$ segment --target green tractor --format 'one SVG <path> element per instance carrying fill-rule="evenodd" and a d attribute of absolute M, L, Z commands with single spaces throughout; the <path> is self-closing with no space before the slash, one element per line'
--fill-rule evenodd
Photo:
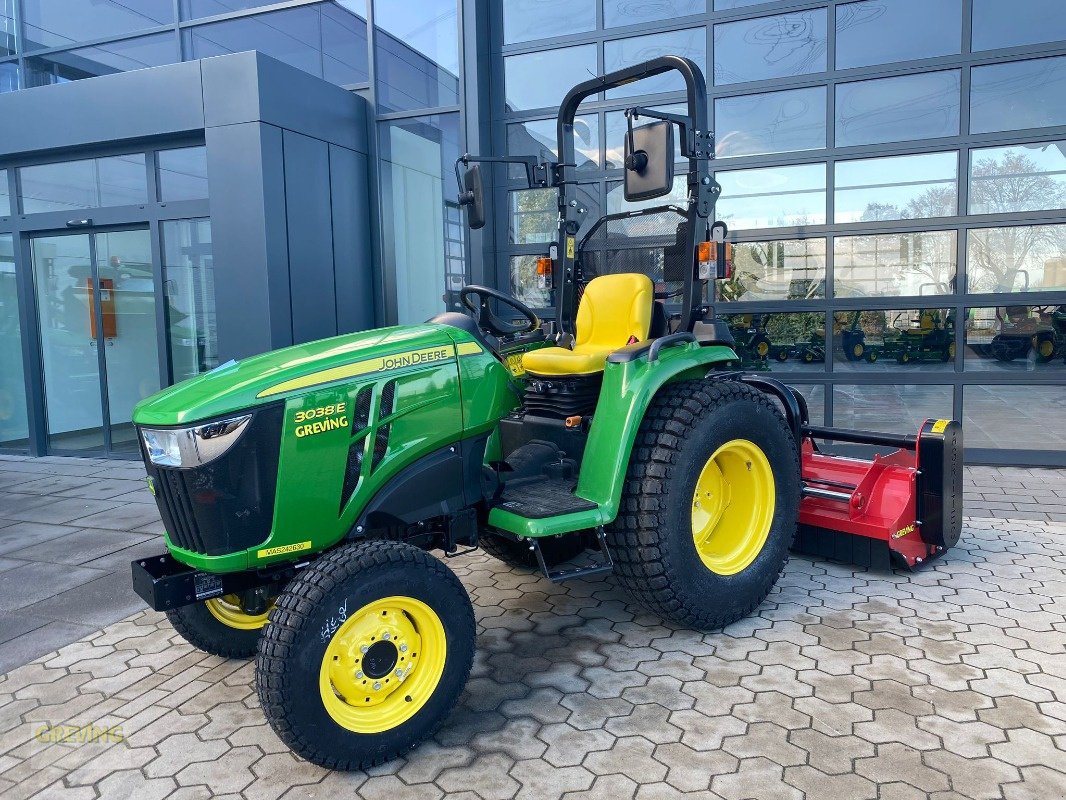
<path fill-rule="evenodd" d="M 331 769 L 366 769 L 412 749 L 444 721 L 467 681 L 475 645 L 475 614 L 464 587 L 433 550 L 451 558 L 479 547 L 511 565 L 538 568 L 553 582 L 612 572 L 637 601 L 673 623 L 709 632 L 751 613 L 771 591 L 786 561 L 806 494 L 801 478 L 801 449 L 816 459 L 811 524 L 841 528 L 864 515 L 831 472 L 833 458 L 814 452 L 802 398 L 774 380 L 726 370 L 737 358 L 728 329 L 701 305 L 709 281 L 729 276 L 725 226 L 713 219 L 719 188 L 709 173 L 714 141 L 708 130 L 704 76 L 690 60 L 665 56 L 578 85 L 565 96 L 558 118 L 559 163 L 524 157 L 463 157 L 455 164 L 469 225 L 480 228 L 485 218 L 480 161 L 505 161 L 524 165 L 530 185 L 558 191 L 559 227 L 542 272 L 558 310 L 554 330 L 521 302 L 492 288 L 469 285 L 460 294 L 471 315 L 448 312 L 420 324 L 347 334 L 225 364 L 140 402 L 134 412 L 149 480 L 165 525 L 167 553 L 133 562 L 133 588 L 195 647 L 226 657 L 256 656 L 256 687 L 264 714 L 281 739 L 300 756 Z M 599 92 L 674 69 L 687 84 L 687 113 L 679 115 L 632 107 L 627 113 L 625 196 L 634 203 L 668 195 L 673 185 L 674 129 L 679 129 L 689 195 L 686 203 L 607 215 L 591 227 L 663 214 L 670 234 L 644 270 L 590 277 L 592 232 L 578 239 L 586 211 L 577 198 L 573 126 L 578 105 Z M 928 546 L 915 537 L 890 539 L 890 529 L 914 531 L 915 510 L 878 518 L 886 548 L 911 547 L 904 556 L 911 567 L 952 545 L 952 537 Z M 667 314 L 651 276 L 666 260 L 668 281 L 681 283 L 679 307 Z M 937 442 L 956 441 L 957 423 L 944 420 L 927 430 Z M 899 469 L 901 486 L 913 486 L 916 467 L 879 468 L 875 481 Z M 915 451 L 916 436 L 878 437 Z M 938 529 L 939 511 L 929 517 L 923 535 Z"/>

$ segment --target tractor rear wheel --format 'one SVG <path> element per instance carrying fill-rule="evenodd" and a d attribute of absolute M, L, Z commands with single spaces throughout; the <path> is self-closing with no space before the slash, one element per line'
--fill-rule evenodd
<path fill-rule="evenodd" d="M 245 609 L 243 599 L 236 595 L 226 595 L 167 611 L 168 620 L 178 633 L 193 646 L 208 653 L 226 658 L 249 658 L 255 655 L 261 631 L 267 625 L 269 608 L 252 613 Z"/>
<path fill-rule="evenodd" d="M 479 536 L 478 544 L 485 552 L 512 567 L 527 569 L 539 569 L 535 554 L 527 544 L 510 540 L 490 532 L 482 531 Z M 543 538 L 539 542 L 543 558 L 548 567 L 555 566 L 573 558 L 585 549 L 585 543 L 581 534 L 572 534 L 557 538 Z"/>
<path fill-rule="evenodd" d="M 746 385 L 730 380 L 681 381 L 660 391 L 646 413 L 634 445 L 618 517 L 609 529 L 609 543 L 619 580 L 643 605 L 664 617 L 691 628 L 713 631 L 747 615 L 764 600 L 783 570 L 797 527 L 801 471 L 796 443 L 780 411 L 767 396 Z"/>
<path fill-rule="evenodd" d="M 265 716 L 282 741 L 303 758 L 327 769 L 348 770 L 367 769 L 406 752 L 431 735 L 454 706 L 471 670 L 476 628 L 471 602 L 461 582 L 440 561 L 410 544 L 388 541 L 365 541 L 343 546 L 318 559 L 295 578 L 279 598 L 261 642 L 256 667 L 256 687 Z"/>

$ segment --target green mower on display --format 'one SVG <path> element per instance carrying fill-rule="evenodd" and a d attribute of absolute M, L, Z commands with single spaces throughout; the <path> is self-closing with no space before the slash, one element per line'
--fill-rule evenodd
<path fill-rule="evenodd" d="M 941 552 L 958 539 L 954 486 L 922 485 L 916 473 L 956 480 L 962 452 L 957 423 L 942 420 L 915 437 L 878 434 L 873 441 L 941 460 L 933 470 L 889 460 L 860 482 L 874 502 L 857 508 L 830 473 L 834 457 L 815 452 L 802 397 L 772 379 L 726 370 L 737 358 L 727 324 L 709 314 L 707 287 L 728 275 L 730 253 L 725 226 L 713 218 L 719 187 L 709 172 L 715 144 L 707 127 L 706 86 L 699 68 L 686 58 L 666 56 L 581 83 L 565 96 L 558 118 L 559 163 L 532 157 L 461 157 L 455 167 L 470 226 L 486 222 L 480 161 L 523 164 L 530 186 L 558 191 L 558 235 L 537 269 L 558 310 L 553 326 L 517 300 L 494 289 L 469 284 L 459 294 L 472 315 L 448 311 L 422 323 L 350 334 L 231 362 L 144 400 L 134 411 L 148 475 L 166 530 L 167 553 L 133 562 L 134 589 L 193 645 L 220 656 L 256 658 L 256 684 L 263 712 L 279 736 L 296 754 L 330 769 L 364 769 L 406 752 L 432 733 L 455 705 L 471 669 L 475 638 L 473 605 L 460 581 L 430 549 L 457 556 L 478 546 L 511 565 L 539 568 L 552 582 L 612 572 L 637 601 L 672 622 L 703 631 L 715 630 L 752 612 L 774 587 L 796 535 L 802 502 L 811 499 L 822 530 L 853 534 L 834 514 L 857 519 L 877 504 L 879 482 L 894 475 L 904 488 L 884 493 L 901 507 L 863 527 L 862 538 L 884 528 L 884 549 L 908 546 L 909 565 Z M 649 207 L 590 220 L 577 197 L 573 126 L 578 104 L 601 91 L 674 70 L 686 80 L 688 112 L 679 116 L 636 107 L 626 110 L 625 197 L 635 203 L 666 196 L 674 185 L 674 127 L 678 127 L 689 192 L 686 204 Z M 641 230 L 645 269 L 609 275 L 601 232 Z M 801 451 L 819 460 L 811 488 L 801 479 Z M 927 496 L 935 499 L 919 538 L 915 524 Z"/>

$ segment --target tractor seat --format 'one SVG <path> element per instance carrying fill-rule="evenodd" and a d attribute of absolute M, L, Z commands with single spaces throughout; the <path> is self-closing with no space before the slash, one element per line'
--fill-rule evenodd
<path fill-rule="evenodd" d="M 647 339 L 651 322 L 653 299 L 653 283 L 646 275 L 634 273 L 599 276 L 587 284 L 579 305 L 576 324 L 574 349 L 551 347 L 530 351 L 523 356 L 523 365 L 527 373 L 544 377 L 590 375 L 603 371 L 608 354 L 631 343 Z"/>

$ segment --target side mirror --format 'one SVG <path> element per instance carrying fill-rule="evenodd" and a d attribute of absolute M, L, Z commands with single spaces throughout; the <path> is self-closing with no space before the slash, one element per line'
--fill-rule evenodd
<path fill-rule="evenodd" d="M 658 121 L 630 129 L 626 134 L 624 149 L 625 158 L 624 195 L 627 201 L 643 201 L 667 195 L 672 191 L 674 174 L 674 144 L 672 123 L 665 121 Z"/>
<path fill-rule="evenodd" d="M 474 163 L 465 170 L 463 182 L 463 190 L 459 195 L 459 204 L 467 207 L 467 219 L 470 229 L 479 229 L 485 226 L 485 213 L 483 183 L 479 164 Z"/>

